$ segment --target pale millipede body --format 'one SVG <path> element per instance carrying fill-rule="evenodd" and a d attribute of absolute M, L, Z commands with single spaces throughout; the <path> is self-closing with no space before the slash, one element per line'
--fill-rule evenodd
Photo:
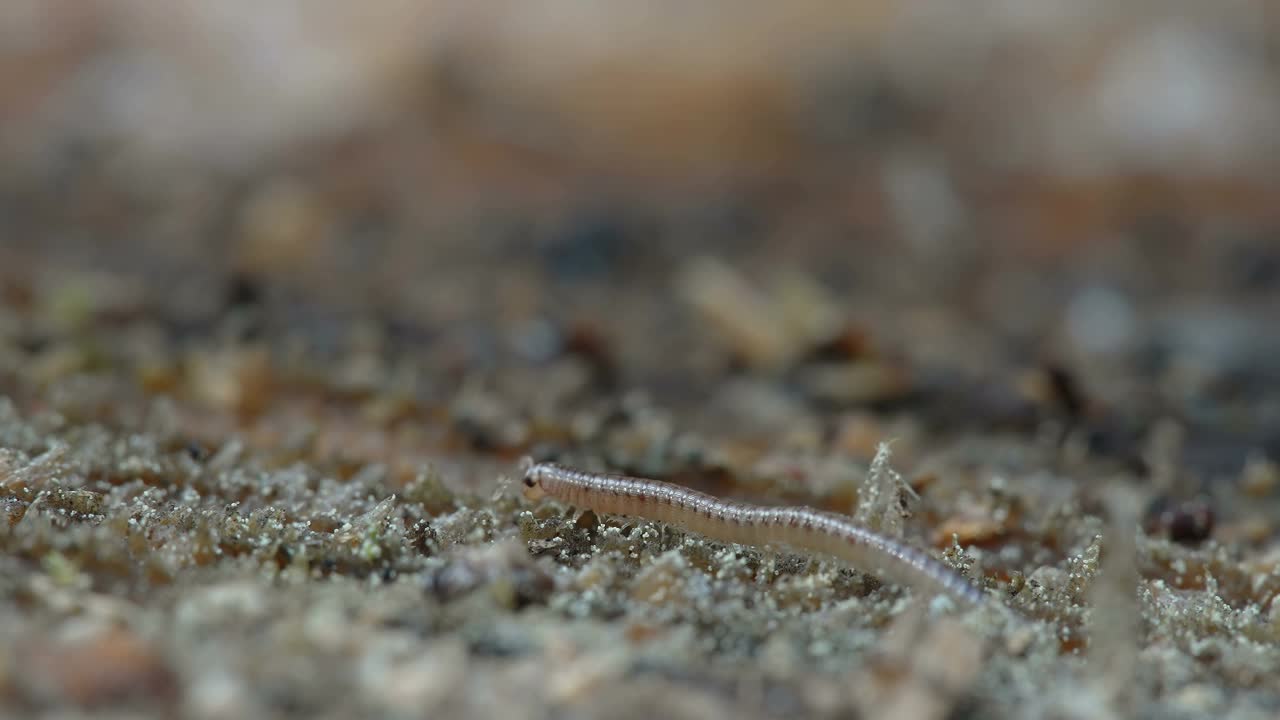
<path fill-rule="evenodd" d="M 545 494 L 578 508 L 604 513 L 636 517 L 670 524 L 719 541 L 748 545 L 781 546 L 831 556 L 890 581 L 927 591 L 944 593 L 967 606 L 979 606 L 987 600 L 983 592 L 962 576 L 923 551 L 858 526 L 849 517 L 804 507 L 769 507 L 722 499 L 669 483 L 647 479 L 577 470 L 553 463 L 528 464 L 524 474 L 525 496 L 535 501 Z"/>

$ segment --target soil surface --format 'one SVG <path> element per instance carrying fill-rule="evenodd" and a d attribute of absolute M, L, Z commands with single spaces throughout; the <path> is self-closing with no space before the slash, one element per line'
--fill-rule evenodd
<path fill-rule="evenodd" d="M 388 3 L 355 31 L 336 4 L 295 35 L 247 4 L 223 18 L 200 5 L 58 3 L 0 11 L 39 40 L 0 40 L 0 519 L 0 715 L 16 717 L 994 718 L 1275 717 L 1280 711 L 1280 185 L 1278 19 L 1215 10 L 1211 19 L 1133 8 L 1018 14 L 1002 3 L 979 28 L 926 1 L 909 18 L 871 1 L 838 10 L 821 3 L 781 19 L 770 2 L 681 17 L 548 6 L 545 18 L 493 0 L 469 12 Z M 523 457 L 674 482 L 725 498 L 836 511 L 932 554 L 985 589 L 990 606 L 970 610 L 823 556 L 709 541 L 680 528 L 523 498 L 518 468 Z"/>

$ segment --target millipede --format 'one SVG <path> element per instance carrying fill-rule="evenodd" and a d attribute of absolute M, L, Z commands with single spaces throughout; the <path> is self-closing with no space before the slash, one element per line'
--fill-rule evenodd
<path fill-rule="evenodd" d="M 535 501 L 547 495 L 567 504 L 594 512 L 641 518 L 672 525 L 714 540 L 744 545 L 779 546 L 834 557 L 891 582 L 949 596 L 965 606 L 980 606 L 988 600 L 984 592 L 958 573 L 924 551 L 864 528 L 845 516 L 806 507 L 770 507 L 723 499 L 667 482 L 621 475 L 583 471 L 552 463 L 524 461 L 523 481 L 525 497 Z"/>

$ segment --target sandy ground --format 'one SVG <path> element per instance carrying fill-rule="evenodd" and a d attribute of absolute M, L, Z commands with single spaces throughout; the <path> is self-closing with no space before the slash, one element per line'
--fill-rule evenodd
<path fill-rule="evenodd" d="M 1280 705 L 1280 247 L 1276 18 L 1260 3 L 1199 12 L 1145 4 L 985 3 L 961 19 L 944 2 L 753 4 L 662 12 L 550 2 L 538 13 L 496 0 L 466 6 L 385 1 L 368 10 L 256 4 L 19 2 L 1 11 L 0 84 L 0 715 L 16 717 L 1004 718 L 1275 717 Z M 984 588 L 992 607 L 967 610 L 823 557 L 710 542 L 672 527 L 524 500 L 515 479 L 523 456 L 665 480 L 725 497 L 846 513 L 943 560 Z"/>

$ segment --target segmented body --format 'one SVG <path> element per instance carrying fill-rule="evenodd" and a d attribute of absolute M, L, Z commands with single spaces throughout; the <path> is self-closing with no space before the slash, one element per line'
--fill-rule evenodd
<path fill-rule="evenodd" d="M 804 507 L 768 507 L 727 500 L 665 482 L 627 476 L 586 472 L 551 463 L 541 463 L 528 466 L 523 481 L 531 494 L 544 493 L 573 506 L 601 513 L 638 517 L 674 525 L 712 539 L 746 545 L 783 546 L 839 558 L 864 571 L 870 571 L 890 581 L 929 591 L 944 593 L 966 605 L 979 605 L 987 600 L 983 592 L 958 573 L 921 550 L 858 526 L 849 517 Z"/>

